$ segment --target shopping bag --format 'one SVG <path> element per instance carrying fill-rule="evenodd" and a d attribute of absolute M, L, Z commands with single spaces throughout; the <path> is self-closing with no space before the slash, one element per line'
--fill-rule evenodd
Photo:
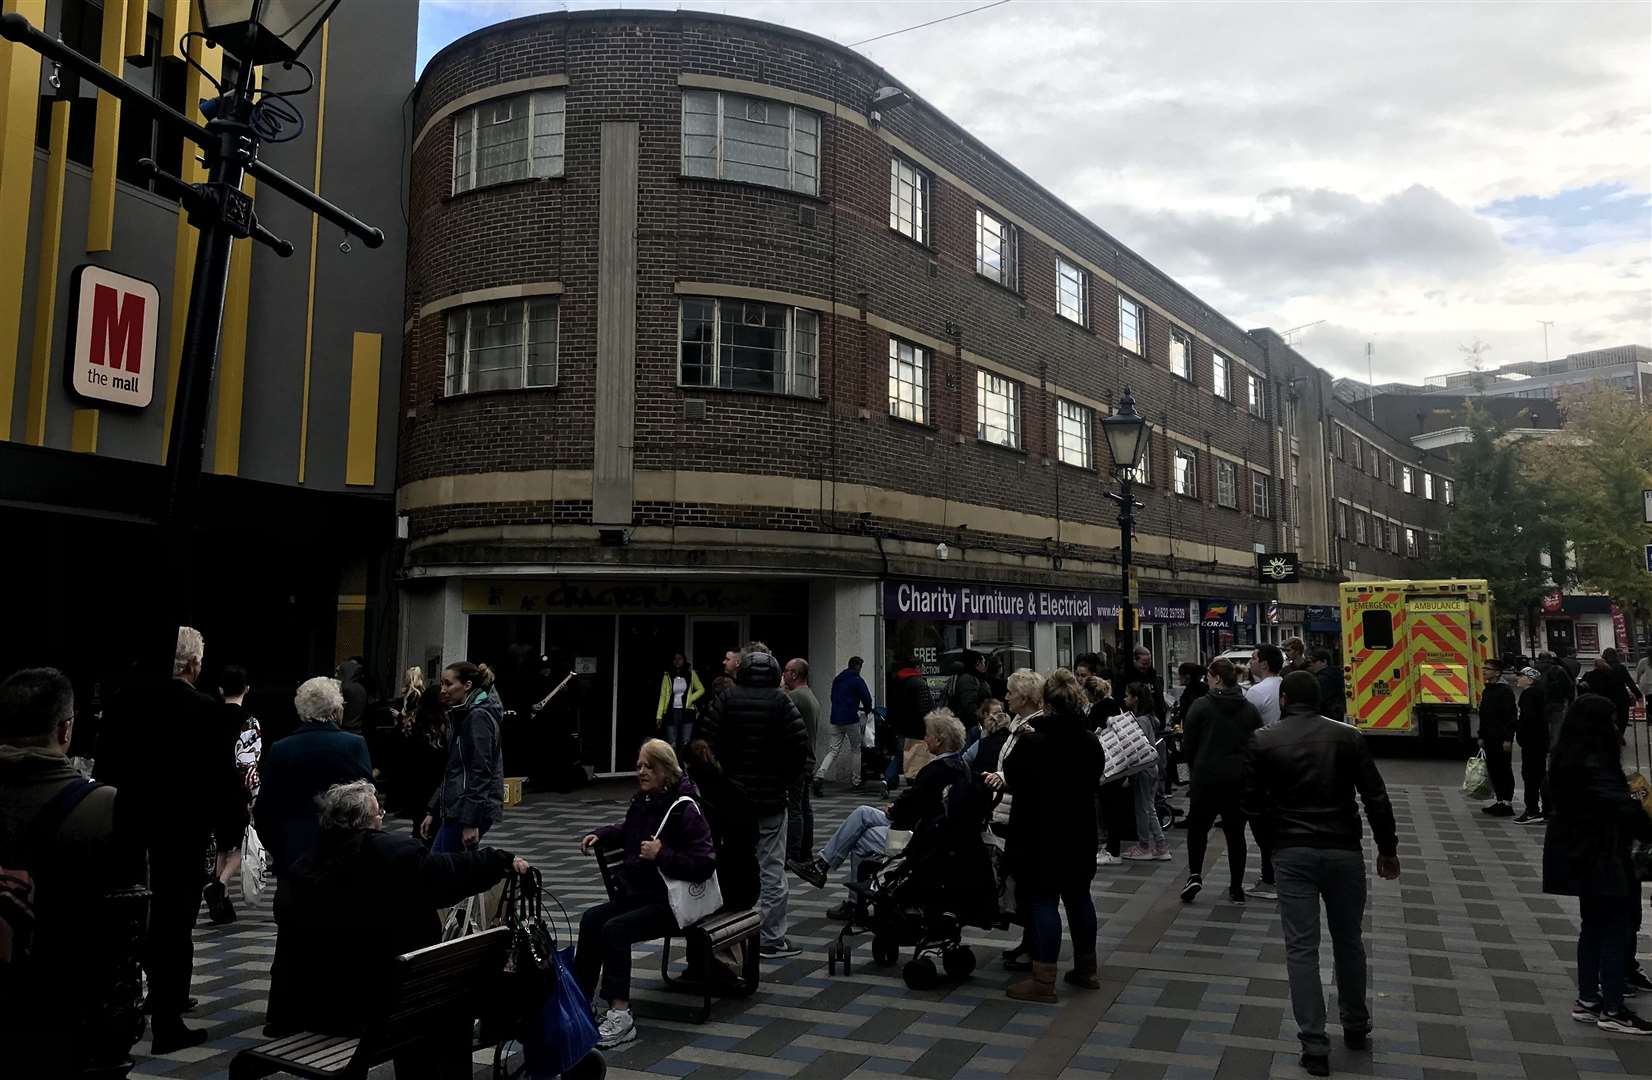
<path fill-rule="evenodd" d="M 253 902 L 259 898 L 274 878 L 272 861 L 253 826 L 249 824 L 244 833 L 241 849 L 242 854 L 240 875 L 243 898 L 245 902 Z"/>
<path fill-rule="evenodd" d="M 1104 760 L 1103 783 L 1111 783 L 1157 765 L 1159 754 L 1139 725 L 1130 716 L 1114 717 L 1097 734 L 1103 750 Z"/>
<path fill-rule="evenodd" d="M 691 882 L 670 877 L 660 870 L 660 875 L 666 887 L 668 904 L 680 928 L 687 928 L 721 909 L 724 901 L 716 871 L 704 882 Z M 653 838 L 658 840 L 667 820 L 675 809 L 685 803 L 696 812 L 701 812 L 694 799 L 686 795 L 680 797 L 667 810 Z"/>
<path fill-rule="evenodd" d="M 536 1077 L 555 1077 L 567 1072 L 595 1048 L 599 1038 L 592 1011 L 592 1006 L 578 986 L 571 972 L 574 951 L 571 946 L 557 951 L 554 956 L 554 985 L 537 1010 L 531 1010 L 520 1034 L 526 1075 Z"/>
<path fill-rule="evenodd" d="M 1492 794 L 1492 787 L 1485 758 L 1484 751 L 1479 751 L 1466 762 L 1463 781 L 1461 790 L 1468 800 L 1483 800 Z"/>

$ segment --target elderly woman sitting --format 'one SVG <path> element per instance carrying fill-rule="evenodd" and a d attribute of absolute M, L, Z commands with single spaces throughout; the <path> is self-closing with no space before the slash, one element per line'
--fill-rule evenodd
<path fill-rule="evenodd" d="M 637 764 L 638 789 L 621 823 L 601 827 L 583 838 L 579 849 L 587 854 L 596 846 L 621 846 L 625 855 L 612 900 L 587 910 L 581 920 L 575 958 L 575 976 L 583 992 L 594 1000 L 601 974 L 601 994 L 609 1007 L 598 1026 L 599 1046 L 610 1048 L 638 1037 L 629 1005 L 630 946 L 678 931 L 663 877 L 694 883 L 706 882 L 715 871 L 715 851 L 709 827 L 696 800 L 699 793 L 693 782 L 684 776 L 674 749 L 662 739 L 649 739 L 639 749 Z"/>
<path fill-rule="evenodd" d="M 970 780 L 970 773 L 961 756 L 965 737 L 964 726 L 948 708 L 934 709 L 924 717 L 924 743 L 932 758 L 886 810 L 867 805 L 854 810 L 813 860 L 788 862 L 788 869 L 817 888 L 825 888 L 830 873 L 846 859 L 851 860 L 851 881 L 857 876 L 860 858 L 884 853 L 890 829 L 913 830 L 944 815 L 943 793 L 955 782 Z M 849 919 L 854 911 L 852 898 L 828 911 L 828 918 Z"/>
<path fill-rule="evenodd" d="M 339 680 L 321 675 L 300 684 L 293 703 L 301 724 L 295 732 L 266 747 L 259 766 L 261 788 L 253 810 L 254 823 L 261 841 L 269 852 L 278 877 L 283 877 L 297 859 L 315 847 L 319 833 L 315 801 L 332 786 L 372 778 L 372 766 L 366 742 L 361 736 L 339 729 L 344 706 Z"/>
<path fill-rule="evenodd" d="M 409 835 L 382 832 L 383 816 L 372 783 L 364 780 L 330 787 L 319 800 L 319 840 L 314 850 L 299 857 L 278 886 L 274 907 L 278 933 L 271 973 L 268 1019 L 273 1035 L 299 1030 L 341 1034 L 359 1034 L 372 1006 L 389 989 L 395 957 L 440 941 L 441 929 L 436 910 L 491 888 L 510 872 L 526 873 L 529 864 L 498 849 L 478 847 L 462 853 L 432 854 Z M 397 1077 L 469 1075 L 469 1039 L 473 1015 L 460 1015 L 431 1033 L 430 1044 L 397 1058 Z"/>

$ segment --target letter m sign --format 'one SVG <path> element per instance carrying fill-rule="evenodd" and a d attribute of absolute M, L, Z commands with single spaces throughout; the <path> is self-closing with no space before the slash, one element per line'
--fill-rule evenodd
<path fill-rule="evenodd" d="M 71 281 L 71 306 L 65 377 L 70 394 L 100 406 L 111 405 L 142 409 L 152 402 L 156 359 L 159 294 L 154 284 L 89 264 L 75 268 Z"/>

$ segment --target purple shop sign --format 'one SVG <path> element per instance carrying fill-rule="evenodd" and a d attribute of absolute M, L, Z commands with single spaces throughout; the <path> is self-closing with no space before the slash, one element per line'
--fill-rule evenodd
<path fill-rule="evenodd" d="M 1062 622 L 1107 622 L 1116 620 L 1121 600 L 1118 595 L 1087 591 L 906 580 L 891 580 L 884 583 L 884 614 L 886 618 L 934 621 L 993 620 Z M 1142 621 L 1185 623 L 1190 619 L 1187 600 L 1144 597 L 1140 605 Z"/>

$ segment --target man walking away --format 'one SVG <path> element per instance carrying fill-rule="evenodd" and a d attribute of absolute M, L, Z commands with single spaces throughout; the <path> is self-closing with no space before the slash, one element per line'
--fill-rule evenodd
<path fill-rule="evenodd" d="M 1245 818 L 1240 803 L 1244 751 L 1252 737 L 1262 726 L 1260 715 L 1238 688 L 1238 669 L 1228 660 L 1217 659 L 1208 667 L 1208 691 L 1191 705 L 1184 723 L 1183 752 L 1190 767 L 1190 793 L 1187 840 L 1189 875 L 1180 896 L 1184 903 L 1191 903 L 1202 889 L 1202 872 L 1209 830 L 1219 815 L 1227 842 L 1231 901 L 1244 903 L 1243 879 L 1246 865 Z"/>
<path fill-rule="evenodd" d="M 831 709 L 831 731 L 828 751 L 820 763 L 813 781 L 813 793 L 817 798 L 823 795 L 824 781 L 829 778 L 840 757 L 846 756 L 850 764 L 852 790 L 859 791 L 862 785 L 860 760 L 863 741 L 863 715 L 872 711 L 873 701 L 869 688 L 860 673 L 864 662 L 860 656 L 852 656 L 844 670 L 834 678 L 830 691 Z"/>
<path fill-rule="evenodd" d="M 112 893 L 143 885 L 142 853 L 123 843 L 117 831 L 117 790 L 82 778 L 66 758 L 75 723 L 75 704 L 70 681 L 54 668 L 19 670 L 0 683 L 0 1002 L 0 1043 L 8 1077 L 123 1076 L 132 1065 L 128 1053 L 142 1031 L 135 949 L 143 918 L 141 899 L 129 913 Z"/>
<path fill-rule="evenodd" d="M 788 794 L 788 809 L 786 839 L 787 858 L 801 860 L 813 847 L 813 816 L 810 795 L 811 778 L 814 770 L 814 750 L 818 733 L 820 704 L 808 684 L 808 665 L 805 659 L 797 658 L 787 662 L 782 672 L 782 684 L 803 721 L 807 735 L 809 752 L 806 771 L 793 783 Z"/>
<path fill-rule="evenodd" d="M 974 650 L 966 649 L 961 656 L 962 670 L 952 677 L 948 684 L 946 705 L 966 727 L 966 746 L 979 732 L 978 714 L 980 703 L 991 698 L 992 694 L 987 681 L 987 661 L 984 655 Z"/>
<path fill-rule="evenodd" d="M 1540 673 L 1535 667 L 1525 667 L 1519 672 L 1516 680 L 1518 691 L 1515 735 L 1522 754 L 1521 772 L 1525 795 L 1524 811 L 1515 819 L 1515 824 L 1540 824 L 1544 822 L 1548 801 L 1545 795 L 1549 735 L 1545 712 L 1545 699 Z"/>
<path fill-rule="evenodd" d="M 720 861 L 721 878 L 729 906 L 737 908 L 758 900 L 762 915 L 759 954 L 768 959 L 796 956 L 800 952 L 786 938 L 788 887 L 785 871 L 786 811 L 789 787 L 807 774 L 809 751 L 805 726 L 797 708 L 781 687 L 781 667 L 762 642 L 753 642 L 744 647 L 733 685 L 713 701 L 694 745 L 701 760 L 719 765 L 729 796 L 717 809 L 725 837 L 725 851 L 732 856 L 727 866 Z"/>
<path fill-rule="evenodd" d="M 1335 720 L 1344 721 L 1346 714 L 1345 693 L 1342 670 L 1333 663 L 1333 658 L 1329 650 L 1320 648 L 1313 650 L 1309 668 L 1316 678 L 1320 694 L 1320 709 L 1323 715 Z"/>
<path fill-rule="evenodd" d="M 1276 645 L 1264 644 L 1257 647 L 1252 654 L 1251 667 L 1253 685 L 1245 691 L 1245 696 L 1257 709 L 1265 725 L 1270 727 L 1280 722 L 1282 714 L 1279 700 L 1281 673 L 1284 661 L 1283 653 Z"/>
<path fill-rule="evenodd" d="M 1495 801 L 1482 809 L 1484 813 L 1496 817 L 1513 817 L 1514 778 L 1512 768 L 1512 752 L 1517 716 L 1517 701 L 1513 690 L 1502 680 L 1503 668 L 1501 661 L 1489 658 L 1485 664 L 1485 686 L 1479 708 L 1479 735 L 1493 789 Z"/>
<path fill-rule="evenodd" d="M 364 677 L 365 667 L 361 657 L 352 657 L 339 665 L 336 672 L 344 702 L 344 710 L 340 724 L 341 730 L 363 735 L 363 718 L 369 702 L 369 696 Z"/>
<path fill-rule="evenodd" d="M 1286 710 L 1280 723 L 1256 733 L 1244 762 L 1242 806 L 1273 844 L 1279 887 L 1279 903 L 1291 998 L 1302 1047 L 1300 1062 L 1311 1076 L 1330 1075 L 1325 1003 L 1319 966 L 1320 906 L 1323 900 L 1332 941 L 1339 1004 L 1345 1044 L 1356 1051 L 1367 1048 L 1371 1028 L 1365 955 L 1361 933 L 1367 888 L 1356 792 L 1364 805 L 1378 852 L 1377 873 L 1386 880 L 1399 877 L 1395 819 L 1382 779 L 1363 736 L 1355 729 L 1317 714 L 1318 688 L 1312 674 L 1297 671 L 1283 680 L 1280 694 Z"/>
<path fill-rule="evenodd" d="M 1543 675 L 1541 683 L 1545 694 L 1545 717 L 1548 728 L 1549 743 L 1552 747 L 1557 741 L 1560 728 L 1566 711 L 1577 693 L 1576 682 L 1570 671 L 1550 652 L 1542 652 L 1538 654 L 1537 667 Z"/>

